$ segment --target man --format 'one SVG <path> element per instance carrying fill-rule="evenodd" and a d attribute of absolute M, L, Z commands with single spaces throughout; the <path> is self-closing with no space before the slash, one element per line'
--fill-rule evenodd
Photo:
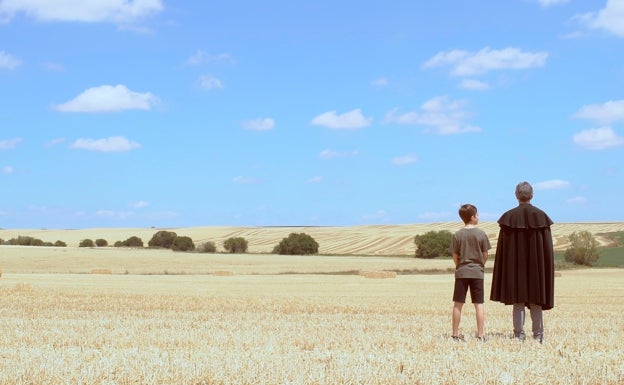
<path fill-rule="evenodd" d="M 550 227 L 553 223 L 546 213 L 529 203 L 533 197 L 533 187 L 527 182 L 521 182 L 516 187 L 515 194 L 519 205 L 503 214 L 498 221 L 500 228 L 496 251 L 490 299 L 509 305 L 513 305 L 513 317 L 514 337 L 524 341 L 525 337 L 524 328 L 525 308 L 529 307 L 532 320 L 533 337 L 542 344 L 544 331 L 542 311 L 554 308 L 554 252 Z"/>

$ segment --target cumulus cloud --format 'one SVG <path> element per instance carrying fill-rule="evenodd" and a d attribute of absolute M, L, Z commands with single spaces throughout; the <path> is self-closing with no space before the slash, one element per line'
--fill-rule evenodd
<path fill-rule="evenodd" d="M 550 190 L 565 189 L 570 187 L 570 182 L 563 180 L 557 179 L 553 179 L 555 180 L 551 180 L 539 182 L 534 184 L 534 187 L 539 190 Z"/>
<path fill-rule="evenodd" d="M 110 84 L 97 87 L 89 88 L 73 99 L 65 103 L 55 106 L 56 110 L 64 112 L 86 112 L 90 113 L 107 112 L 114 112 L 126 110 L 149 110 L 159 101 L 156 97 L 150 93 L 140 93 L 129 90 L 126 86 L 122 85 L 111 86 Z"/>
<path fill-rule="evenodd" d="M 608 101 L 602 104 L 598 104 L 586 105 L 580 108 L 572 117 L 591 120 L 601 124 L 610 124 L 619 121 L 624 121 L 624 100 L 616 100 L 612 101 Z"/>
<path fill-rule="evenodd" d="M 589 28 L 596 29 L 605 30 L 619 37 L 624 37 L 624 2 L 621 0 L 608 0 L 604 8 L 596 12 L 577 15 L 574 17 Z"/>
<path fill-rule="evenodd" d="M 388 79 L 384 77 L 381 77 L 372 81 L 371 80 L 371 85 L 375 87 L 385 87 L 389 85 L 389 83 Z"/>
<path fill-rule="evenodd" d="M 537 0 L 539 4 L 543 7 L 548 7 L 565 4 L 569 2 L 569 0 Z"/>
<path fill-rule="evenodd" d="M 260 119 L 248 120 L 243 122 L 243 128 L 247 130 L 256 131 L 265 131 L 272 130 L 275 125 L 274 119 L 270 118 L 258 118 Z"/>
<path fill-rule="evenodd" d="M 384 122 L 390 123 L 426 126 L 432 131 L 441 135 L 447 135 L 472 132 L 480 132 L 482 128 L 467 123 L 467 121 L 472 115 L 465 110 L 466 101 L 462 100 L 451 100 L 445 96 L 432 98 L 421 105 L 418 111 L 399 113 L 398 109 L 394 109 L 387 113 Z"/>
<path fill-rule="evenodd" d="M 137 209 L 144 208 L 150 205 L 149 204 L 149 203 L 145 201 L 139 200 L 141 201 L 132 202 L 130 205 L 130 207 Z"/>
<path fill-rule="evenodd" d="M 7 69 L 11 70 L 14 69 L 20 65 L 21 65 L 21 61 L 19 59 L 12 55 L 4 51 L 0 51 L 0 69 Z"/>
<path fill-rule="evenodd" d="M 409 154 L 407 155 L 395 157 L 392 159 L 392 163 L 399 166 L 408 165 L 414 163 L 418 161 L 418 157 L 413 154 Z"/>
<path fill-rule="evenodd" d="M 455 76 L 469 76 L 483 74 L 495 70 L 517 70 L 526 69 L 544 66 L 548 57 L 548 52 L 525 52 L 517 48 L 509 47 L 499 50 L 492 50 L 490 47 L 486 47 L 477 52 L 473 52 L 461 50 L 453 50 L 440 52 L 423 64 L 423 68 L 431 68 L 449 66 L 451 67 L 451 74 Z"/>
<path fill-rule="evenodd" d="M 131 141 L 124 137 L 118 136 L 116 137 L 112 137 L 101 139 L 88 139 L 80 138 L 70 145 L 70 148 L 77 149 L 81 149 L 90 151 L 109 152 L 124 152 L 133 150 L 142 147 L 139 143 Z"/>
<path fill-rule="evenodd" d="M 4 140 L 0 140 L 0 149 L 12 149 L 16 147 L 22 140 L 21 138 L 11 138 L 13 139 Z"/>
<path fill-rule="evenodd" d="M 323 181 L 323 177 L 319 176 L 315 176 L 313 177 L 312 177 L 307 180 L 306 179 L 306 183 L 321 183 Z"/>
<path fill-rule="evenodd" d="M 319 155 L 320 159 L 330 159 L 340 157 L 351 157 L 359 155 L 359 151 L 358 150 L 346 151 L 341 152 L 328 149 L 324 149 L 326 150 L 321 151 Z"/>
<path fill-rule="evenodd" d="M 227 53 L 223 53 L 215 55 L 210 54 L 202 50 L 198 50 L 187 59 L 186 63 L 193 66 L 210 63 L 217 62 L 229 62 L 232 60 L 230 55 Z"/>
<path fill-rule="evenodd" d="M 222 89 L 223 87 L 221 80 L 213 76 L 209 75 L 203 75 L 199 77 L 199 83 L 200 87 L 206 90 L 218 89 Z"/>
<path fill-rule="evenodd" d="M 2 174 L 10 174 L 14 173 L 15 170 L 14 169 L 12 166 L 5 166 L 1 168 Z"/>
<path fill-rule="evenodd" d="M 589 129 L 577 133 L 573 135 L 573 142 L 582 147 L 589 150 L 601 150 L 609 148 L 623 146 L 624 144 L 624 137 L 618 136 L 616 132 L 610 127 L 602 127 L 600 128 Z"/>
<path fill-rule="evenodd" d="M 365 117 L 360 109 L 356 109 L 339 115 L 334 111 L 326 112 L 314 118 L 310 124 L 322 126 L 332 129 L 348 129 L 353 130 L 365 127 L 372 123 L 372 118 Z"/>
<path fill-rule="evenodd" d="M 460 84 L 460 88 L 470 90 L 475 90 L 479 91 L 486 90 L 490 89 L 490 88 L 489 84 L 484 82 L 472 79 L 464 79 Z"/>
<path fill-rule="evenodd" d="M 54 1 L 45 0 L 2 0 L 0 4 L 0 19 L 11 20 L 16 14 L 22 14 L 41 21 L 82 22 L 92 23 L 99 22 L 126 23 L 133 23 L 145 17 L 161 12 L 164 7 L 161 0 L 61 0 Z"/>
<path fill-rule="evenodd" d="M 572 204 L 583 204 L 588 202 L 587 198 L 582 196 L 575 196 L 577 197 L 573 197 L 566 200 L 567 203 Z"/>

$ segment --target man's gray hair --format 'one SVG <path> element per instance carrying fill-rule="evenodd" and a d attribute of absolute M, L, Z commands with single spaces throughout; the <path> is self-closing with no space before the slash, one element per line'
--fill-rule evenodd
<path fill-rule="evenodd" d="M 533 197 L 533 188 L 528 182 L 524 181 L 517 184 L 515 192 L 516 197 L 519 201 L 524 202 L 529 202 Z"/>

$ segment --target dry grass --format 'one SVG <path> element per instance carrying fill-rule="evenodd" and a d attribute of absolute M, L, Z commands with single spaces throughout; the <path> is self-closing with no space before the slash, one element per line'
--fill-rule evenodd
<path fill-rule="evenodd" d="M 198 245 L 211 240 L 221 249 L 224 240 L 231 237 L 242 237 L 249 241 L 249 253 L 270 253 L 279 241 L 293 232 L 310 234 L 319 244 L 319 253 L 330 255 L 414 255 L 414 236 L 429 231 L 447 230 L 454 232 L 463 225 L 458 221 L 456 222 L 399 225 L 379 225 L 344 227 L 201 227 L 165 229 L 192 238 Z M 69 230 L 40 230 L 26 229 L 0 230 L 0 239 L 8 239 L 23 235 L 30 236 L 51 242 L 61 240 L 71 247 L 77 247 L 81 240 L 102 238 L 113 244 L 117 241 L 122 241 L 132 236 L 139 236 L 146 245 L 156 231 L 163 230 L 156 228 L 97 228 L 93 229 Z M 560 249 L 566 247 L 568 235 L 574 231 L 587 230 L 595 234 L 618 231 L 624 231 L 624 222 L 608 223 L 558 223 L 553 226 L 553 231 L 556 247 Z M 494 222 L 484 222 L 479 225 L 488 235 L 495 246 L 499 226 Z"/>
<path fill-rule="evenodd" d="M 452 283 L 452 274 L 398 276 L 394 279 L 370 280 L 357 275 L 240 275 L 224 277 L 205 275 L 152 276 L 69 274 L 5 274 L 0 281 L 0 300 L 2 304 L 0 343 L 0 384 L 390 384 L 580 384 L 593 385 L 624 383 L 624 352 L 620 346 L 624 334 L 624 321 L 621 316 L 624 293 L 624 270 L 582 270 L 564 272 L 556 281 L 556 308 L 545 313 L 546 341 L 542 346 L 532 341 L 521 343 L 508 338 L 511 330 L 510 308 L 496 303 L 486 303 L 488 343 L 480 344 L 470 338 L 475 327 L 473 307 L 465 306 L 461 330 L 468 338 L 466 343 L 455 343 L 449 339 Z"/>

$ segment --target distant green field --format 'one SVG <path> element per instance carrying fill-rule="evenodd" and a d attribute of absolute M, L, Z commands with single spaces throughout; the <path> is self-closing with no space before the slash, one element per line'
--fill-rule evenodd
<path fill-rule="evenodd" d="M 624 268 L 624 232 L 615 232 L 608 235 L 616 242 L 617 246 L 611 247 L 601 248 L 600 252 L 600 256 L 594 267 L 611 267 Z M 565 252 L 556 252 L 555 256 L 556 266 L 565 266 Z"/>

